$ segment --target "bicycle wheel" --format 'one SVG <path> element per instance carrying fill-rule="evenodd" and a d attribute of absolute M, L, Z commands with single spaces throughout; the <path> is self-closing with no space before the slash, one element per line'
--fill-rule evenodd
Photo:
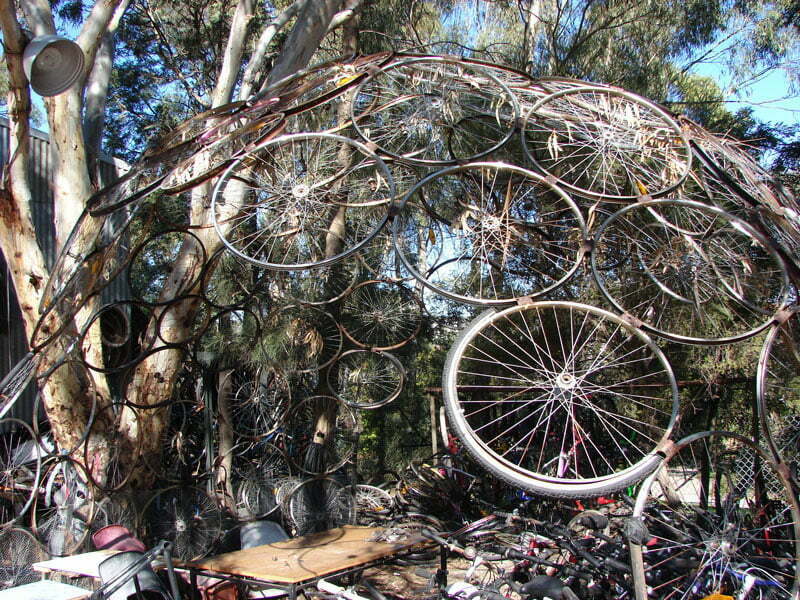
<path fill-rule="evenodd" d="M 360 275 L 357 262 L 349 260 L 324 267 L 314 269 L 298 270 L 274 273 L 270 281 L 270 297 L 279 302 L 295 303 L 312 306 L 321 306 L 333 303 L 339 300 L 349 293 L 358 281 Z"/>
<path fill-rule="evenodd" d="M 372 409 L 387 405 L 399 396 L 403 388 L 405 377 L 405 371 L 399 360 L 389 353 L 363 350 L 350 350 L 342 354 L 329 368 L 327 377 L 328 385 L 336 397 L 351 407 L 359 409 Z"/>
<path fill-rule="evenodd" d="M 279 487 L 289 477 L 290 469 L 285 455 L 280 448 L 269 442 L 261 442 L 251 447 L 244 457 L 238 457 L 238 461 L 245 465 L 234 465 L 237 480 L 236 487 L 236 499 L 237 513 L 240 519 L 260 519 L 273 514 L 280 506 L 277 495 Z"/>
<path fill-rule="evenodd" d="M 107 215 L 132 202 L 142 199 L 158 187 L 168 173 L 164 170 L 163 154 L 159 159 L 144 159 L 133 165 L 130 170 L 114 182 L 94 193 L 86 202 L 86 209 L 91 216 L 96 217 Z"/>
<path fill-rule="evenodd" d="M 293 489 L 286 500 L 289 517 L 293 526 L 294 534 L 298 536 L 319 532 L 355 523 L 356 505 L 352 488 L 345 486 L 333 479 L 326 477 L 307 479 Z"/>
<path fill-rule="evenodd" d="M 20 420 L 12 418 L 0 419 L 0 498 L 7 503 L 7 510 L 0 511 L 3 516 L 1 527 L 20 520 L 32 505 L 37 495 L 40 479 L 43 450 L 35 433 L 27 424 Z"/>
<path fill-rule="evenodd" d="M 358 420 L 352 409 L 335 398 L 327 396 L 313 396 L 304 399 L 295 405 L 287 415 L 284 436 L 288 457 L 292 465 L 306 474 L 317 475 L 332 473 L 348 462 L 355 452 L 358 436 Z"/>
<path fill-rule="evenodd" d="M 27 388 L 33 378 L 36 371 L 42 355 L 31 352 L 28 352 L 24 357 L 17 362 L 3 378 L 0 382 L 0 418 L 4 417 L 7 412 L 12 408 L 17 400 Z"/>
<path fill-rule="evenodd" d="M 33 570 L 32 565 L 37 562 L 47 560 L 51 558 L 44 548 L 28 530 L 21 528 L 8 528 L 0 531 L 0 590 L 12 588 L 35 582 L 41 579 L 41 574 Z"/>
<path fill-rule="evenodd" d="M 50 460 L 45 466 L 42 478 L 42 494 L 37 500 L 32 516 L 32 530 L 50 554 L 56 556 L 72 555 L 85 549 L 94 516 L 96 504 L 88 484 L 86 471 L 80 463 L 68 458 L 57 457 Z"/>
<path fill-rule="evenodd" d="M 404 161 L 424 165 L 444 165 L 476 159 L 500 147 L 512 136 L 519 113 L 516 97 L 508 88 L 489 72 L 478 65 L 464 63 L 452 58 L 427 57 L 408 59 L 392 63 L 370 76 L 356 88 L 351 110 L 354 126 L 363 139 L 374 144 L 385 154 Z"/>
<path fill-rule="evenodd" d="M 449 419 L 462 443 L 485 468 L 513 485 L 545 495 L 571 497 L 597 495 L 620 489 L 646 476 L 661 461 L 660 450 L 667 445 L 678 413 L 678 390 L 668 360 L 647 335 L 619 317 L 600 309 L 571 302 L 540 302 L 516 306 L 497 312 L 490 310 L 474 319 L 461 333 L 448 354 L 443 375 L 443 395 Z"/>
<path fill-rule="evenodd" d="M 733 596 L 751 590 L 762 597 L 796 599 L 798 592 L 797 571 L 800 546 L 800 510 L 790 484 L 767 456 L 749 440 L 739 435 L 725 432 L 702 432 L 683 439 L 673 447 L 659 469 L 643 483 L 636 501 L 633 518 L 644 524 L 645 540 L 634 540 L 630 547 L 634 565 L 639 564 L 635 575 L 637 599 L 656 598 L 703 598 L 715 593 Z M 766 477 L 782 482 L 777 488 L 762 485 Z M 732 464 L 723 459 L 735 455 Z"/>
<path fill-rule="evenodd" d="M 394 242 L 400 259 L 411 274 L 434 292 L 461 302 L 479 305 L 506 305 L 523 296 L 535 297 L 554 290 L 568 280 L 577 269 L 585 252 L 586 226 L 579 209 L 568 195 L 536 173 L 515 166 L 498 163 L 474 163 L 442 170 L 423 179 L 408 193 L 403 209 L 393 223 Z"/>
<path fill-rule="evenodd" d="M 171 169 L 162 180 L 159 187 L 166 193 L 177 194 L 190 189 L 203 183 L 222 172 L 238 158 L 269 138 L 279 134 L 284 124 L 283 115 L 273 114 L 258 120 L 238 119 L 220 126 L 200 136 L 193 152 L 187 156 Z"/>
<path fill-rule="evenodd" d="M 233 393 L 228 399 L 228 408 L 235 433 L 242 439 L 258 440 L 269 436 L 282 426 L 287 411 L 291 403 L 291 391 L 288 380 L 276 371 L 265 369 L 246 379 L 232 382 Z"/>
<path fill-rule="evenodd" d="M 800 447 L 797 442 L 800 438 L 800 381 L 797 376 L 800 371 L 800 328 L 797 315 L 794 314 L 785 322 L 772 325 L 764 341 L 759 359 L 756 383 L 756 388 L 759 416 L 765 438 L 775 460 L 789 465 L 794 477 L 800 464 Z"/>
<path fill-rule="evenodd" d="M 225 248 L 219 248 L 204 265 L 201 277 L 201 293 L 208 303 L 215 307 L 224 309 L 245 304 L 249 300 L 258 293 L 260 299 L 268 287 L 266 272 L 232 254 Z"/>
<path fill-rule="evenodd" d="M 330 365 L 340 354 L 343 342 L 342 331 L 331 314 L 313 306 L 289 305 L 276 310 L 266 320 L 264 343 L 270 350 L 271 358 L 275 366 L 285 373 L 308 373 L 318 371 Z"/>
<path fill-rule="evenodd" d="M 146 542 L 152 545 L 159 540 L 166 540 L 172 543 L 172 556 L 181 561 L 197 560 L 210 553 L 222 534 L 222 522 L 221 512 L 214 499 L 201 488 L 178 486 L 157 491 L 146 503 L 139 518 L 139 525 L 146 537 Z"/>
<path fill-rule="evenodd" d="M 89 482 L 97 489 L 107 492 L 114 492 L 124 487 L 141 458 L 143 428 L 129 426 L 140 421 L 136 411 L 145 409 L 136 409 L 126 404 L 113 404 L 98 410 L 95 414 L 82 447 L 81 461 Z M 161 410 L 154 408 L 148 410 Z"/>
<path fill-rule="evenodd" d="M 328 134 L 295 134 L 282 136 L 260 145 L 234 162 L 220 178 L 214 189 L 212 201 L 215 228 L 221 240 L 237 256 L 261 266 L 276 270 L 305 269 L 334 263 L 355 252 L 377 234 L 389 218 L 386 200 L 394 197 L 394 186 L 390 172 L 382 160 L 364 145 L 344 137 Z M 377 182 L 387 182 L 386 189 Z"/>
<path fill-rule="evenodd" d="M 370 485 L 362 484 L 351 486 L 356 508 L 356 522 L 361 525 L 368 525 L 373 523 L 378 519 L 384 518 L 390 514 L 394 504 L 392 496 L 384 489 Z"/>
<path fill-rule="evenodd" d="M 240 366 L 239 357 L 247 355 L 258 356 L 264 351 L 262 343 L 262 325 L 260 316 L 247 308 L 229 308 L 218 311 L 211 319 L 203 331 L 194 342 L 193 351 L 197 361 L 206 367 L 219 371 L 234 369 Z"/>
<path fill-rule="evenodd" d="M 177 400 L 162 408 L 153 408 L 147 410 L 159 410 L 169 414 L 166 418 L 167 424 L 160 436 L 161 440 L 156 452 L 145 452 L 144 460 L 151 469 L 157 481 L 169 483 L 197 481 L 206 474 L 206 436 L 206 420 L 203 406 L 196 401 Z"/>
<path fill-rule="evenodd" d="M 134 320 L 140 323 L 149 321 L 152 312 L 149 307 L 138 301 L 119 301 L 99 307 L 86 322 L 80 334 L 78 345 L 83 362 L 88 369 L 103 373 L 113 373 L 122 371 L 139 363 L 151 352 L 156 339 L 148 333 L 137 330 Z M 102 354 L 94 351 L 97 346 L 97 328 L 105 350 Z"/>
<path fill-rule="evenodd" d="M 422 327 L 424 308 L 422 301 L 414 291 L 400 283 L 389 281 L 364 281 L 355 286 L 341 303 L 341 312 L 342 330 L 346 337 L 357 346 L 377 351 L 396 349 L 405 345 L 415 337 Z"/>
<path fill-rule="evenodd" d="M 203 244 L 197 236 L 186 230 L 162 231 L 149 237 L 134 250 L 127 273 L 127 277 L 132 299 L 153 305 L 169 302 L 195 288 L 200 277 L 199 266 L 194 272 L 184 271 L 179 282 L 174 279 L 173 270 L 177 264 L 193 264 L 202 265 L 206 264 L 206 252 Z"/>
<path fill-rule="evenodd" d="M 764 238 L 745 222 L 714 207 L 688 201 L 660 200 L 632 204 L 615 213 L 602 224 L 595 235 L 591 259 L 594 278 L 604 295 L 620 313 L 629 315 L 645 329 L 662 337 L 684 343 L 725 343 L 745 339 L 765 329 L 784 305 L 788 296 L 788 280 L 784 263 Z M 609 261 L 608 254 L 615 258 L 624 257 L 613 269 L 601 265 Z M 689 236 L 688 229 L 699 233 Z M 677 223 L 691 224 L 678 228 Z M 624 243 L 624 251 L 617 246 Z"/>
<path fill-rule="evenodd" d="M 559 183 L 577 194 L 612 202 L 628 202 L 643 196 L 658 196 L 666 194 L 680 184 L 689 172 L 692 156 L 690 145 L 678 123 L 662 109 L 647 100 L 623 90 L 593 86 L 580 86 L 561 90 L 547 96 L 535 104 L 526 118 L 523 128 L 524 149 L 531 162 L 544 172 L 556 178 Z"/>

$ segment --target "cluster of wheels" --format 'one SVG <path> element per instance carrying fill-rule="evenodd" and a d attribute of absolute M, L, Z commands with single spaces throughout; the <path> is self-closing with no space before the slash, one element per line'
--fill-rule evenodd
<path fill-rule="evenodd" d="M 318 482 L 345 466 L 358 446 L 359 412 L 384 406 L 401 396 L 406 378 L 403 359 L 425 324 L 447 313 L 467 320 L 446 358 L 441 388 L 450 423 L 462 443 L 487 470 L 512 485 L 552 497 L 577 498 L 607 494 L 644 480 L 650 498 L 672 492 L 664 482 L 693 440 L 676 442 L 681 392 L 668 357 L 656 342 L 705 345 L 745 343 L 769 329 L 758 366 L 757 394 L 765 447 L 752 447 L 755 464 L 776 474 L 743 485 L 713 477 L 720 500 L 725 519 L 764 497 L 742 489 L 767 479 L 792 515 L 797 505 L 785 467 L 796 459 L 797 324 L 788 272 L 797 272 L 800 234 L 797 204 L 740 146 L 623 89 L 566 79 L 534 79 L 504 67 L 463 58 L 383 54 L 319 64 L 275 84 L 257 96 L 197 115 L 157 141 L 122 179 L 94 194 L 57 260 L 44 293 L 30 356 L 0 384 L 6 410 L 25 387 L 41 354 L 57 344 L 64 356 L 37 375 L 41 385 L 58 378 L 60 369 L 75 370 L 90 389 L 97 376 L 109 376 L 122 399 L 115 406 L 87 406 L 71 447 L 48 451 L 20 472 L 16 443 L 4 451 L 3 489 L 14 499 L 6 523 L 17 522 L 42 495 L 43 463 L 71 464 L 95 488 L 111 494 L 126 486 L 132 465 L 111 459 L 114 471 L 97 476 L 93 427 L 126 457 L 170 457 L 150 465 L 165 485 L 223 470 L 240 507 L 252 516 L 265 516 L 276 504 L 274 479 L 291 473 Z M 185 366 L 173 397 L 144 405 L 124 394 L 142 361 L 161 353 L 181 353 Z M 160 448 L 130 437 L 135 411 L 163 411 L 167 424 Z M 193 391 L 208 372 L 217 374 L 218 408 L 211 416 Z M 117 277 L 125 277 L 132 297 L 103 304 L 101 293 Z M 40 433 L 9 422 L 3 430 L 28 432 L 35 448 L 47 448 Z M 194 196 L 210 181 L 210 205 L 198 212 Z M 269 470 L 276 453 L 287 459 L 286 473 Z M 262 367 L 241 365 L 245 353 Z"/>

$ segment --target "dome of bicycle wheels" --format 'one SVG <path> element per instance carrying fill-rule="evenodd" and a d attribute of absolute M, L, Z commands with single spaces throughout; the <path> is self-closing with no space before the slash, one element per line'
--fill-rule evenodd
<path fill-rule="evenodd" d="M 91 465 L 93 432 L 151 411 L 163 422 L 157 436 L 138 435 L 134 451 L 164 488 L 210 476 L 210 470 L 224 463 L 238 505 L 258 516 L 278 510 L 280 490 L 303 508 L 306 479 L 331 477 L 357 457 L 366 418 L 400 405 L 414 383 L 421 338 L 448 333 L 448 345 L 435 348 L 447 425 L 481 468 L 514 487 L 557 498 L 595 497 L 639 482 L 656 470 L 682 435 L 706 428 L 683 411 L 691 395 L 683 366 L 693 350 L 758 346 L 750 367 L 761 430 L 759 443 L 777 461 L 792 451 L 790 413 L 800 408 L 794 286 L 800 277 L 800 207 L 742 145 L 621 88 L 567 79 L 535 79 L 499 65 L 452 57 L 382 54 L 320 64 L 276 83 L 253 98 L 197 115 L 154 142 L 124 177 L 93 194 L 51 272 L 31 343 L 35 355 L 59 348 L 40 384 L 68 369 L 91 385 L 99 373 L 118 401 L 111 407 L 93 409 L 59 464 L 84 473 L 109 495 L 123 489 L 131 476 L 130 465 L 117 464 L 100 478 Z M 176 360 L 183 366 L 169 378 L 170 397 L 144 399 L 126 394 L 146 361 Z M 125 279 L 130 296 L 103 303 L 103 289 L 116 279 Z M 209 416 L 195 391 L 210 381 L 218 411 Z M 328 517 L 350 514 L 350 505 L 343 501 Z M 340 480 L 325 479 L 336 491 L 328 500 L 339 502 Z M 254 472 L 266 482 L 253 487 Z M 209 458 L 208 447 L 225 450 Z"/>

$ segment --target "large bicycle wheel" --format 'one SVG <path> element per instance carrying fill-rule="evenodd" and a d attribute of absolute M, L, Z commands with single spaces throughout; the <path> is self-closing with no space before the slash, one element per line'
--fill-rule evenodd
<path fill-rule="evenodd" d="M 492 74 L 478 65 L 465 63 L 451 58 L 426 57 L 408 59 L 392 63 L 369 77 L 356 88 L 352 105 L 353 122 L 359 134 L 389 156 L 413 163 L 427 165 L 447 165 L 463 160 L 474 160 L 502 146 L 514 133 L 519 111 L 515 95 Z"/>
<path fill-rule="evenodd" d="M 735 434 L 720 432 L 704 432 L 689 436 L 676 444 L 658 470 L 643 483 L 636 501 L 633 518 L 639 521 L 642 536 L 635 537 L 630 546 L 635 572 L 637 598 L 703 599 L 712 594 L 734 596 L 749 590 L 753 597 L 772 598 L 798 598 L 797 575 L 800 545 L 800 510 L 791 486 L 768 457 L 749 440 Z M 779 486 L 765 485 L 767 480 L 779 481 Z"/>
<path fill-rule="evenodd" d="M 585 253 L 586 226 L 579 209 L 568 195 L 536 173 L 515 166 L 498 163 L 474 163 L 442 170 L 423 179 L 408 193 L 403 209 L 393 223 L 394 239 L 398 254 L 407 269 L 420 281 L 435 292 L 458 301 L 481 305 L 507 305 L 519 298 L 540 296 L 562 285 L 577 269 Z"/>
<path fill-rule="evenodd" d="M 388 201 L 395 196 L 391 174 L 381 159 L 362 144 L 344 137 L 328 134 L 296 134 L 282 136 L 262 144 L 233 163 L 218 180 L 213 193 L 212 206 L 216 231 L 225 245 L 235 254 L 258 265 L 275 270 L 303 269 L 335 263 L 356 251 L 378 233 L 388 220 Z"/>
<path fill-rule="evenodd" d="M 561 90 L 547 96 L 534 105 L 527 117 L 523 129 L 524 148 L 530 159 L 538 168 L 556 178 L 559 183 L 581 195 L 613 202 L 629 202 L 641 196 L 664 195 L 681 183 L 690 169 L 692 153 L 689 143 L 677 122 L 662 109 L 642 98 L 623 90 L 594 86 L 579 86 Z"/>
<path fill-rule="evenodd" d="M 443 374 L 444 399 L 451 424 L 467 449 L 490 471 L 514 485 L 546 495 L 573 497 L 596 495 L 619 489 L 646 476 L 661 460 L 660 450 L 668 441 L 678 413 L 678 390 L 669 362 L 646 334 L 611 313 L 597 308 L 569 302 L 542 302 L 515 306 L 499 312 L 488 311 L 475 319 L 464 329 L 450 350 Z"/>
<path fill-rule="evenodd" d="M 797 478 L 797 471 L 800 463 L 800 323 L 795 313 L 787 321 L 773 325 L 765 338 L 758 364 L 756 387 L 759 415 L 765 437 L 774 458 L 789 465 L 793 476 Z"/>
<path fill-rule="evenodd" d="M 632 204 L 615 213 L 602 224 L 595 235 L 592 268 L 595 279 L 603 293 L 619 312 L 638 320 L 643 328 L 665 338 L 685 343 L 725 343 L 745 339 L 765 329 L 784 305 L 788 294 L 788 279 L 784 263 L 768 242 L 747 223 L 715 207 L 688 201 L 660 200 Z M 617 263 L 609 269 L 608 262 Z"/>

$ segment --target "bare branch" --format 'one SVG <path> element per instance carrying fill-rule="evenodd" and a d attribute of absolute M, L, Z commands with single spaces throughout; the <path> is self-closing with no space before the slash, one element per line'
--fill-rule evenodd
<path fill-rule="evenodd" d="M 117 8 L 104 35 L 96 55 L 94 64 L 87 80 L 84 101 L 84 138 L 89 159 L 90 176 L 94 177 L 96 183 L 100 182 L 96 172 L 96 160 L 99 155 L 103 129 L 105 122 L 106 105 L 108 96 L 108 91 L 115 51 L 114 38 L 122 17 L 128 6 L 130 0 L 123 0 Z"/>
<path fill-rule="evenodd" d="M 239 0 L 233 17 L 221 68 L 212 97 L 212 106 L 219 106 L 230 101 L 240 69 L 248 25 L 253 16 L 253 0 Z"/>
<path fill-rule="evenodd" d="M 305 4 L 308 0 L 297 0 L 279 14 L 262 32 L 260 36 L 255 49 L 244 72 L 242 84 L 239 93 L 239 98 L 244 99 L 248 98 L 252 92 L 254 86 L 259 73 L 263 66 L 269 45 L 277 33 L 294 17 Z"/>
<path fill-rule="evenodd" d="M 265 83 L 267 86 L 305 67 L 323 39 L 334 16 L 342 6 L 344 0 L 315 0 L 306 2 L 294 26 Z"/>

